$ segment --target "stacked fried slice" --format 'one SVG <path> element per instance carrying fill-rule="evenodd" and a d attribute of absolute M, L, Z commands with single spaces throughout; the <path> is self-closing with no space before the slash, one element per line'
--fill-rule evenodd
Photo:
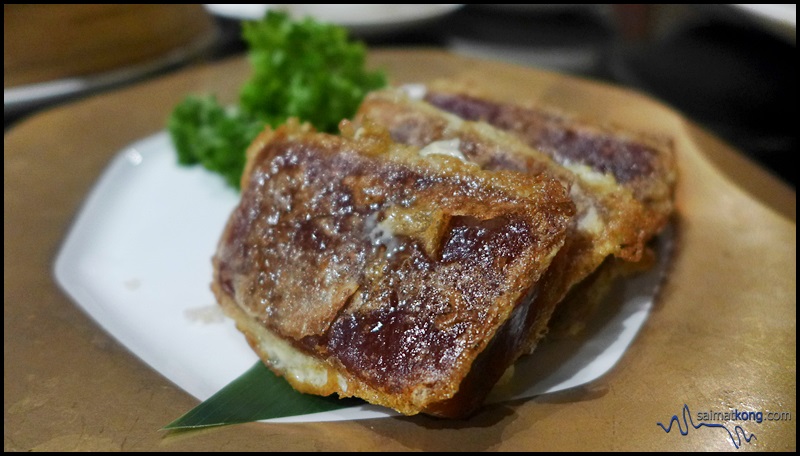
<path fill-rule="evenodd" d="M 485 170 L 432 148 L 424 149 L 394 143 L 385 130 L 371 127 L 345 128 L 350 137 L 321 134 L 292 122 L 283 127 L 264 132 L 249 149 L 240 202 L 228 222 L 215 255 L 213 290 L 226 313 L 232 317 L 267 365 L 302 392 L 360 397 L 407 414 L 424 413 L 451 417 L 466 416 L 475 410 L 507 367 L 527 348 L 528 334 L 543 330 L 536 299 L 549 267 L 564 245 L 575 208 L 564 186 L 549 176 Z"/>
<path fill-rule="evenodd" d="M 588 318 L 594 306 L 580 304 L 600 301 L 596 294 L 609 287 L 607 282 L 625 271 L 638 269 L 631 263 L 641 263 L 648 241 L 664 227 L 672 210 L 672 189 L 675 171 L 670 144 L 582 123 L 543 109 L 499 102 L 461 89 L 457 92 L 450 86 L 435 86 L 422 89 L 415 87 L 418 96 L 412 97 L 404 90 L 392 89 L 371 93 L 362 104 L 357 116 L 358 124 L 377 124 L 388 129 L 393 139 L 401 143 L 422 146 L 441 141 L 450 141 L 467 160 L 485 170 L 511 170 L 533 175 L 546 175 L 556 178 L 567 188 L 576 208 L 576 216 L 571 222 L 565 244 L 545 277 L 546 285 L 538 298 L 538 307 L 545 310 L 540 317 L 544 322 L 535 327 L 546 328 L 552 312 L 573 287 L 591 275 L 603 264 L 604 271 L 594 274 L 591 287 L 585 284 L 582 288 L 584 296 L 568 309 L 567 328 L 580 326 L 582 319 Z M 544 330 L 530 334 L 528 351 L 532 351 L 544 334 Z M 609 261 L 610 256 L 623 261 Z"/>
<path fill-rule="evenodd" d="M 433 84 L 415 98 L 396 88 L 371 93 L 352 122 L 343 120 L 340 136 L 322 134 L 294 121 L 259 136 L 248 151 L 241 201 L 229 220 L 215 255 L 213 289 L 225 312 L 234 319 L 264 363 L 302 392 L 324 395 L 356 396 L 407 414 L 425 413 L 445 417 L 464 417 L 474 412 L 506 369 L 540 342 L 560 305 L 560 322 L 578 322 L 591 316 L 592 305 L 614 276 L 649 265 L 647 243 L 666 225 L 671 213 L 675 168 L 670 143 L 589 124 L 541 108 L 507 103 L 463 88 Z"/>

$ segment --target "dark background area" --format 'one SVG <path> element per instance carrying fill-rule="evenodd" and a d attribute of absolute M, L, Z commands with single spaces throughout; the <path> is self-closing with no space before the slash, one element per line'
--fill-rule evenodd
<path fill-rule="evenodd" d="M 598 6 L 560 5 L 468 5 L 450 14 L 412 28 L 388 34 L 356 35 L 370 47 L 435 47 L 466 55 L 553 70 L 635 88 L 675 108 L 770 170 L 796 189 L 796 172 L 792 163 L 798 149 L 794 127 L 797 123 L 795 42 L 794 31 L 778 30 L 730 5 L 602 5 Z M 239 20 L 214 17 L 220 35 L 203 57 L 212 60 L 247 52 L 240 36 Z M 4 115 L 4 129 L 47 105 Z M 53 102 L 64 102 L 75 97 L 67 97 Z M 161 72 L 178 69 L 178 65 Z M 122 83 L 103 88 L 112 89 Z"/>

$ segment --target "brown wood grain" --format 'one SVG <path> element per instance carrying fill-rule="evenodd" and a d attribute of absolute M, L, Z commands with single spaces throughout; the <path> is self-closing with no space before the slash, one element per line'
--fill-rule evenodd
<path fill-rule="evenodd" d="M 135 5 L 109 4 L 101 5 L 24 4 L 20 5 L 4 5 L 4 88 L 74 77 L 96 75 L 107 71 L 123 69 L 158 59 L 213 36 L 214 26 L 212 19 L 201 5 Z"/>
<path fill-rule="evenodd" d="M 189 92 L 213 92 L 230 102 L 248 74 L 248 64 L 241 58 L 198 67 L 47 111 L 21 122 L 4 135 L 4 448 L 8 451 L 47 450 L 200 451 L 327 451 L 422 450 L 426 451 L 585 450 L 734 450 L 722 429 L 690 429 L 687 436 L 662 431 L 655 423 L 667 421 L 687 403 L 693 412 L 732 409 L 796 412 L 796 193 L 665 105 L 621 88 L 525 68 L 468 59 L 436 51 L 396 50 L 373 52 L 369 63 L 386 69 L 395 83 L 446 77 L 489 84 L 503 97 L 536 100 L 578 114 L 675 137 L 680 169 L 675 222 L 678 244 L 667 278 L 651 316 L 629 350 L 610 373 L 587 386 L 531 399 L 491 406 L 470 420 L 452 422 L 422 416 L 345 422 L 302 424 L 249 424 L 166 436 L 159 428 L 195 405 L 196 401 L 138 360 L 86 316 L 59 290 L 52 277 L 53 260 L 79 206 L 109 160 L 124 146 L 161 129 L 173 105 Z M 758 437 L 742 449 L 789 450 L 796 449 L 796 421 L 769 421 L 744 426 Z"/>

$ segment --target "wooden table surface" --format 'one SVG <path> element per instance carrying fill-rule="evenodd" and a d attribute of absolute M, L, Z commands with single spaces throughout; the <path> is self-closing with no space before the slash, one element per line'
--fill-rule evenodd
<path fill-rule="evenodd" d="M 762 411 L 763 421 L 722 421 L 731 430 L 736 424 L 757 437 L 741 444 L 742 449 L 795 450 L 796 442 L 796 193 L 729 147 L 668 108 L 641 95 L 620 88 L 555 74 L 424 50 L 388 50 L 371 53 L 370 65 L 386 69 L 393 82 L 423 81 L 443 77 L 489 83 L 501 97 L 533 100 L 572 112 L 675 138 L 680 170 L 675 224 L 678 244 L 668 276 L 648 321 L 626 354 L 610 373 L 586 386 L 516 402 L 490 406 L 470 420 L 452 422 L 422 416 L 311 424 L 248 424 L 167 435 L 158 428 L 195 406 L 197 401 L 141 362 L 84 314 L 55 284 L 52 272 L 54 258 L 81 203 L 108 162 L 126 145 L 162 129 L 172 107 L 187 93 L 211 92 L 225 102 L 235 100 L 239 85 L 249 76 L 249 64 L 242 58 L 200 66 L 36 114 L 4 134 L 4 446 L 6 451 L 47 450 L 199 451 L 220 450 L 291 451 L 392 450 L 457 451 L 540 450 L 735 450 L 725 429 L 706 427 L 666 433 L 655 423 L 667 422 L 687 405 L 697 425 L 697 411 Z M 791 419 L 767 419 L 767 412 L 790 412 Z"/>

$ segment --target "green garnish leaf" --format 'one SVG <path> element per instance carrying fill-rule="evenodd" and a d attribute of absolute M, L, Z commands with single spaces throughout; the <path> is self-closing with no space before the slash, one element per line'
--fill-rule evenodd
<path fill-rule="evenodd" d="M 271 12 L 260 22 L 247 22 L 243 24 L 243 36 L 250 49 L 249 55 L 253 70 L 253 76 L 241 90 L 240 101 L 243 108 L 273 126 L 283 123 L 289 117 L 297 117 L 312 124 L 319 130 L 334 133 L 342 119 L 353 115 L 364 96 L 371 90 L 382 87 L 387 83 L 384 74 L 377 72 L 366 72 L 365 67 L 366 49 L 362 43 L 348 40 L 347 31 L 342 27 L 317 22 L 310 17 L 293 23 L 285 13 Z"/>
<path fill-rule="evenodd" d="M 246 148 L 266 125 L 276 127 L 292 117 L 311 123 L 317 130 L 335 133 L 341 120 L 353 116 L 367 92 L 386 86 L 386 76 L 380 72 L 370 72 L 365 69 L 366 50 L 363 43 L 349 40 L 346 29 L 335 25 L 320 23 L 310 18 L 293 22 L 286 13 L 270 11 L 262 20 L 243 23 L 243 37 L 248 44 L 252 75 L 240 91 L 239 105 L 229 108 L 222 107 L 213 96 L 189 96 L 175 108 L 168 121 L 168 128 L 178 155 L 178 162 L 183 165 L 199 164 L 224 176 L 227 183 L 238 189 L 245 161 Z"/>
<path fill-rule="evenodd" d="M 275 375 L 262 362 L 257 362 L 254 366 L 214 395 L 174 421 L 165 426 L 163 430 L 182 430 L 243 423 L 269 419 L 335 410 L 359 405 L 365 403 L 358 399 L 339 399 L 335 396 L 327 397 L 302 394 L 293 389 L 284 379 Z"/>
<path fill-rule="evenodd" d="M 209 170 L 217 172 L 223 176 L 228 184 L 238 189 L 245 162 L 245 151 L 252 141 L 264 127 L 263 122 L 237 108 L 225 108 L 212 96 L 201 97 L 189 96 L 177 105 L 169 119 L 167 127 L 177 151 L 178 163 L 184 165 L 200 164 Z"/>

